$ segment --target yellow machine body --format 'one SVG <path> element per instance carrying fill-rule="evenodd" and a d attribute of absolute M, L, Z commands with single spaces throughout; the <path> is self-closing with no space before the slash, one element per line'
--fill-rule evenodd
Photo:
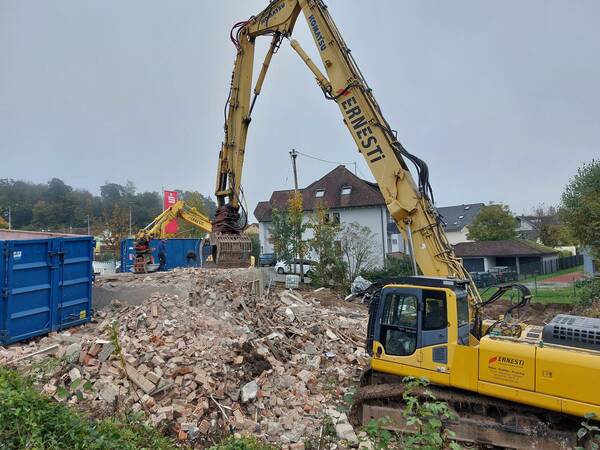
<path fill-rule="evenodd" d="M 487 335 L 478 341 L 471 336 L 468 340 L 460 341 L 457 314 L 457 294 L 454 289 L 410 284 L 387 285 L 382 291 L 381 302 L 385 303 L 387 298 L 386 292 L 437 291 L 444 293 L 447 307 L 447 342 L 432 345 L 416 346 L 411 354 L 397 355 L 386 353 L 386 337 L 380 334 L 379 339 L 373 341 L 373 355 L 370 367 L 375 371 L 401 376 L 425 377 L 433 383 L 467 390 L 494 397 L 558 412 L 579 416 L 593 413 L 600 417 L 600 384 L 596 382 L 600 377 L 600 352 L 564 346 L 545 344 L 541 338 L 542 327 L 525 326 L 520 337 L 510 337 Z M 436 353 L 448 355 L 444 363 L 443 358 L 435 357 Z M 411 325 L 411 317 L 400 323 Z M 422 309 L 415 314 L 425 314 Z M 385 312 L 385 306 L 381 306 L 381 310 Z M 382 328 L 386 327 L 384 318 Z M 416 332 L 422 332 L 418 326 Z"/>

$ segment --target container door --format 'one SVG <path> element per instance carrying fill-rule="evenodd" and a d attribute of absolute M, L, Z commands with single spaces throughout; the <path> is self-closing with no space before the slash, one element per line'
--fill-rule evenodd
<path fill-rule="evenodd" d="M 59 280 L 57 285 L 58 301 L 55 329 L 61 329 L 89 321 L 91 314 L 92 282 L 93 241 L 88 236 L 79 238 L 64 238 L 58 239 L 60 246 L 59 256 L 60 260 Z"/>
<path fill-rule="evenodd" d="M 126 273 L 131 272 L 134 264 L 135 255 L 134 244 L 135 244 L 133 239 L 125 239 L 121 241 L 121 272 Z"/>
<path fill-rule="evenodd" d="M 0 332 L 0 339 L 5 343 L 14 342 L 51 331 L 53 319 L 53 308 L 52 287 L 55 275 L 56 239 L 41 239 L 39 240 L 13 241 L 5 241 L 4 270 L 5 281 L 2 292 L 3 328 Z"/>

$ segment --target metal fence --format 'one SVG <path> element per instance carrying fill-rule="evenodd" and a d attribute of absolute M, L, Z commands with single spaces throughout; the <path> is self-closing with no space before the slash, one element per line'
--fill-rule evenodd
<path fill-rule="evenodd" d="M 558 271 L 578 266 L 583 264 L 583 255 L 574 255 L 550 260 L 536 262 L 524 264 L 520 264 L 520 278 L 527 277 L 533 275 L 542 275 L 554 273 Z"/>

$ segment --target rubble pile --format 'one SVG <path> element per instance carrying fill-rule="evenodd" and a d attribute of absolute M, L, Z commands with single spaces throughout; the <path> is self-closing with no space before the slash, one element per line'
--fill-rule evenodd
<path fill-rule="evenodd" d="M 332 415 L 350 386 L 355 384 L 368 359 L 363 347 L 366 330 L 366 312 L 345 307 L 324 307 L 309 294 L 282 290 L 265 295 L 253 295 L 249 285 L 235 276 L 236 269 L 227 271 L 188 269 L 183 274 L 193 273 L 189 296 L 155 294 L 136 307 L 118 301 L 97 314 L 97 322 L 73 331 L 52 335 L 22 347 L 0 348 L 0 363 L 29 364 L 41 356 L 27 357 L 35 352 L 47 352 L 67 362 L 49 373 L 43 380 L 43 391 L 59 400 L 87 405 L 95 411 L 131 410 L 144 412 L 155 425 L 168 427 L 183 441 L 208 442 L 212 436 L 233 430 L 257 436 L 295 448 L 302 448 L 306 436 L 318 435 L 323 414 Z M 347 427 L 339 426 L 346 440 L 355 438 Z"/>

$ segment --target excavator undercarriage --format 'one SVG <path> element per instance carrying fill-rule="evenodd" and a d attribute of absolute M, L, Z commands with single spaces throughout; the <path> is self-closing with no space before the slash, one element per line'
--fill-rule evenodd
<path fill-rule="evenodd" d="M 431 385 L 426 388 L 437 400 L 446 402 L 458 418 L 444 424 L 447 428 L 455 433 L 455 441 L 465 448 L 498 449 L 558 450 L 573 449 L 577 446 L 576 434 L 580 424 L 580 418 L 525 405 L 515 403 L 458 389 Z M 367 425 L 371 420 L 387 418 L 384 427 L 397 432 L 406 433 L 415 433 L 414 427 L 408 426 L 403 413 L 405 406 L 403 399 L 404 385 L 401 377 L 380 373 L 367 369 L 363 374 L 359 388 L 354 395 L 353 404 L 350 414 L 350 421 L 355 426 Z"/>

